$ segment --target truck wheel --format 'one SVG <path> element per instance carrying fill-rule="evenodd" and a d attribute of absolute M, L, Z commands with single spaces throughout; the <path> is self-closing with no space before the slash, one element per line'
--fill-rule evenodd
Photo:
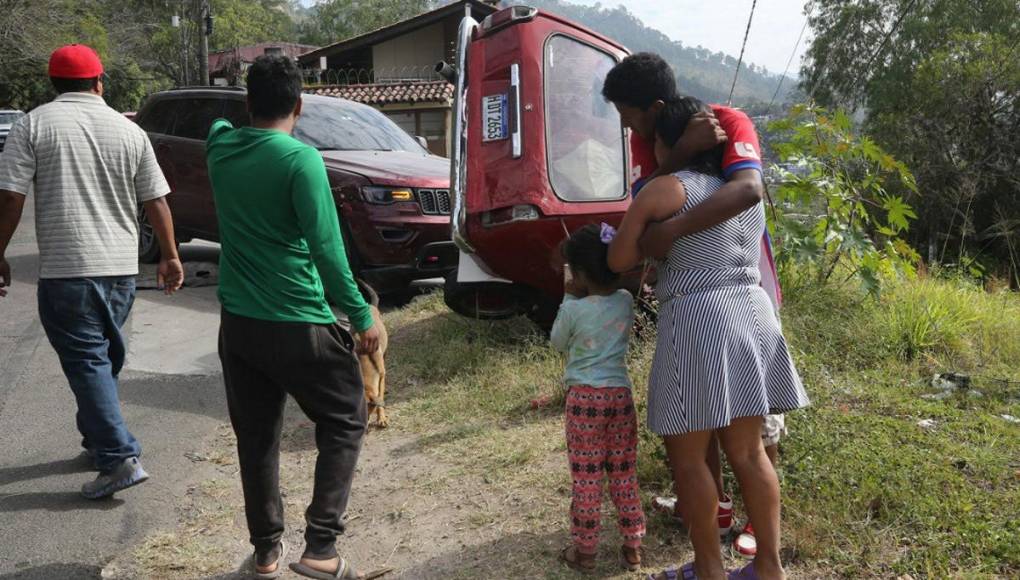
<path fill-rule="evenodd" d="M 451 310 L 463 316 L 484 320 L 496 320 L 509 318 L 527 312 L 531 301 L 525 292 L 519 287 L 504 283 L 489 283 L 485 282 L 469 283 L 456 283 L 455 273 L 447 277 L 444 289 L 444 301 Z"/>
<path fill-rule="evenodd" d="M 545 299 L 540 299 L 533 304 L 526 314 L 527 318 L 533 322 L 540 330 L 548 336 L 551 330 L 559 308 L 559 303 Z"/>
<path fill-rule="evenodd" d="M 149 221 L 145 210 L 143 206 L 139 206 L 138 211 L 138 251 L 139 261 L 143 263 L 155 263 L 159 261 L 161 253 L 159 243 L 152 226 Z"/>

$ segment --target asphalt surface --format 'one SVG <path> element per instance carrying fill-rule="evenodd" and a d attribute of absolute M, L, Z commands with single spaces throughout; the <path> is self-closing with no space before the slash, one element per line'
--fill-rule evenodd
<path fill-rule="evenodd" d="M 7 255 L 15 279 L 7 298 L 0 299 L 0 578 L 51 579 L 99 578 L 104 564 L 158 528 L 172 527 L 187 487 L 214 476 L 213 467 L 188 459 L 187 453 L 200 450 L 227 418 L 216 348 L 218 309 L 214 285 L 185 289 L 172 298 L 154 290 L 140 290 L 126 330 L 129 337 L 129 358 L 119 386 L 127 424 L 143 446 L 142 462 L 152 478 L 146 483 L 102 501 L 88 501 L 79 496 L 80 485 L 96 476 L 80 458 L 79 436 L 74 423 L 75 403 L 56 357 L 39 324 L 36 304 L 37 254 L 32 212 L 29 207 Z M 186 269 L 192 265 L 216 263 L 219 248 L 208 243 L 181 246 Z"/>

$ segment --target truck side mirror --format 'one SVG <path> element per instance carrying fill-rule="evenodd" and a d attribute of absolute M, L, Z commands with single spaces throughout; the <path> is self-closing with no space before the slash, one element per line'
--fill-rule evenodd
<path fill-rule="evenodd" d="M 457 81 L 457 69 L 444 61 L 439 61 L 434 68 L 434 72 L 439 75 L 448 82 L 455 85 Z"/>
<path fill-rule="evenodd" d="M 415 136 L 415 139 L 421 147 L 427 150 L 428 150 L 428 143 L 425 137 L 421 136 Z"/>

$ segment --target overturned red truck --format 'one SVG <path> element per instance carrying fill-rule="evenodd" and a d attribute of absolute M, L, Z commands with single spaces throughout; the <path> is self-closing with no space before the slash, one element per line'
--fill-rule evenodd
<path fill-rule="evenodd" d="M 517 5 L 491 15 L 479 23 L 467 16 L 460 25 L 456 64 L 444 68 L 449 79 L 456 84 L 454 138 L 451 166 L 451 187 L 453 195 L 452 236 L 460 252 L 458 268 L 446 281 L 446 303 L 456 312 L 470 317 L 495 318 L 524 314 L 543 325 L 551 323 L 563 293 L 563 279 L 557 255 L 559 244 L 570 232 L 587 223 L 618 224 L 629 204 L 629 166 L 627 137 L 616 109 L 601 97 L 601 87 L 608 71 L 629 53 L 625 46 L 556 15 Z"/>

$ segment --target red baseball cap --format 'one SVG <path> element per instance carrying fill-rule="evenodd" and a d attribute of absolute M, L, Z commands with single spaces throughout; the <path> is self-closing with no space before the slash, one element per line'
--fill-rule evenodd
<path fill-rule="evenodd" d="M 91 48 L 82 44 L 71 44 L 59 48 L 52 53 L 49 62 L 48 74 L 51 78 L 84 79 L 96 78 L 103 74 L 103 65 L 97 53 Z"/>

